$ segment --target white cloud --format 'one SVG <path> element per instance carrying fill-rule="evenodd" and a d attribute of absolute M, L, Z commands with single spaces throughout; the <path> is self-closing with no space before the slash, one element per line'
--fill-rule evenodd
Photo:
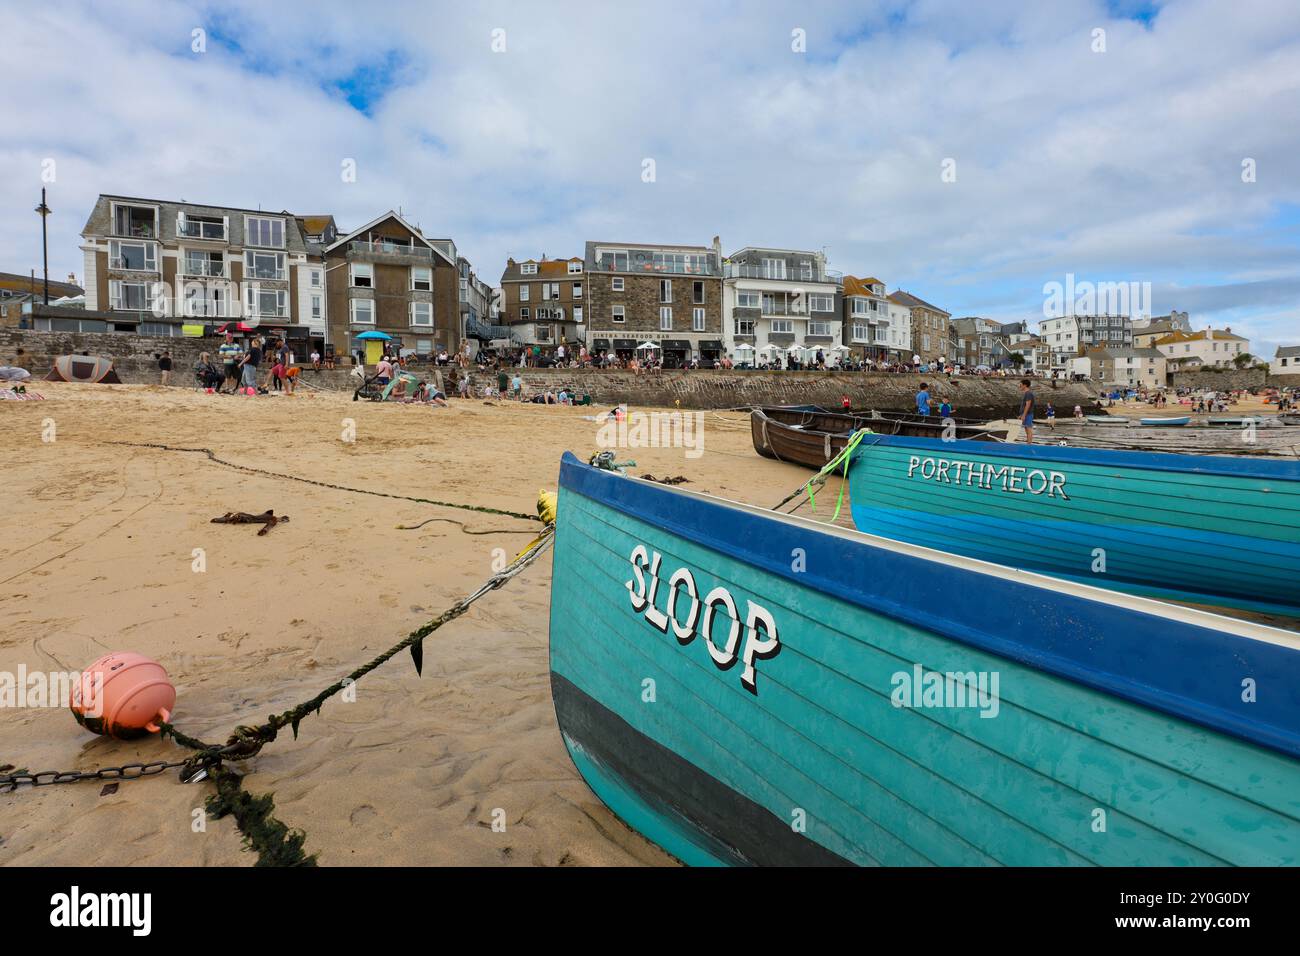
<path fill-rule="evenodd" d="M 572 255 L 593 238 L 706 243 L 717 233 L 728 251 L 750 243 L 828 249 L 834 268 L 880 276 L 959 313 L 1021 318 L 1038 312 L 1043 282 L 1064 276 L 1154 282 L 1161 312 L 1176 291 L 1224 286 L 1232 296 L 1201 294 L 1197 322 L 1235 319 L 1265 343 L 1300 340 L 1300 310 L 1275 298 L 1268 282 L 1296 277 L 1300 199 L 1300 12 L 1291 0 L 1169 3 L 1150 25 L 1111 18 L 1101 3 L 858 3 L 438 4 L 386 0 L 383 16 L 356 4 L 6 4 L 0 12 L 8 59 L 0 119 L 0 268 L 19 272 L 39 263 L 39 219 L 34 213 L 43 158 L 55 158 L 59 177 L 51 186 L 51 273 L 81 271 L 78 234 L 98 192 L 331 213 L 351 227 L 397 205 L 433 235 L 450 235 L 488 279 L 498 275 L 507 255 Z M 392 87 L 361 114 L 335 85 L 364 70 L 391 74 Z M 208 52 L 190 53 L 190 30 L 209 29 Z M 1242 158 L 1258 161 L 1258 182 L 1241 183 Z M 339 180 L 344 158 L 357 160 L 357 183 Z M 944 158 L 957 161 L 957 183 L 939 180 Z M 807 32 L 807 54 L 790 51 L 794 28 Z M 641 161 L 656 159 L 657 182 L 641 182 Z M 1090 49 L 1095 27 L 1107 30 L 1107 52 Z M 507 53 L 489 47 L 496 28 L 506 30 Z"/>

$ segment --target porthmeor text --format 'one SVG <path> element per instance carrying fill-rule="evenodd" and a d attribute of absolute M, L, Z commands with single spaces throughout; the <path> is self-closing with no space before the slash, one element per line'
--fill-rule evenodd
<path fill-rule="evenodd" d="M 989 489 L 997 489 L 1010 493 L 1042 495 L 1070 500 L 1065 490 L 1066 476 L 1060 472 L 950 459 L 929 457 L 923 458 L 914 455 L 909 457 L 907 477 Z"/>

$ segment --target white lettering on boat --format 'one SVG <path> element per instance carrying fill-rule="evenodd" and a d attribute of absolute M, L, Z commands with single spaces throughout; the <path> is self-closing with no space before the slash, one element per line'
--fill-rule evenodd
<path fill-rule="evenodd" d="M 776 657 L 781 647 L 776 620 L 767 609 L 747 598 L 743 625 L 738 611 L 736 599 L 726 587 L 716 586 L 701 600 L 692 570 L 682 567 L 677 569 L 668 577 L 665 609 L 661 611 L 655 604 L 661 579 L 658 574 L 663 556 L 638 544 L 630 554 L 633 579 L 626 582 L 632 608 L 660 633 L 667 634 L 670 627 L 680 646 L 688 646 L 697 635 L 702 637 L 710 658 L 718 670 L 727 671 L 739 661 L 743 663 L 740 680 L 744 688 L 757 695 L 756 662 Z"/>
<path fill-rule="evenodd" d="M 1023 467 L 929 457 L 911 455 L 909 459 L 907 477 L 992 490 L 996 488 L 1006 493 L 1040 495 L 1070 500 L 1065 488 L 1067 476 L 1061 472 Z"/>

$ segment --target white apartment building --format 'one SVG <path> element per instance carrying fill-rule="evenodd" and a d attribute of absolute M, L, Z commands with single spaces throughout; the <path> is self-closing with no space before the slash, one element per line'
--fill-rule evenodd
<path fill-rule="evenodd" d="M 842 326 L 839 309 L 841 274 L 826 269 L 824 255 L 815 252 L 757 247 L 747 247 L 729 256 L 723 265 L 723 329 L 726 352 L 738 363 L 781 360 L 793 352 L 799 357 L 810 361 L 819 349 L 829 363 L 841 348 Z"/>
<path fill-rule="evenodd" d="M 1192 369 L 1205 366 L 1222 367 L 1232 367 L 1237 356 L 1249 353 L 1249 340 L 1233 333 L 1230 328 L 1218 330 L 1208 328 L 1198 332 L 1189 333 L 1177 331 L 1154 341 L 1153 346 L 1167 358 L 1169 372 Z"/>

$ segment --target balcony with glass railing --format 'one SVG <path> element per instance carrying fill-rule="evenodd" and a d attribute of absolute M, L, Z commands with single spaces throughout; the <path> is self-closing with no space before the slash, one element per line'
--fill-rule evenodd
<path fill-rule="evenodd" d="M 745 278 L 792 282 L 812 282 L 842 284 L 843 273 L 835 270 L 819 269 L 804 270 L 799 268 L 788 268 L 784 270 L 774 270 L 766 266 L 747 263 L 726 263 L 723 268 L 724 278 Z"/>
<path fill-rule="evenodd" d="M 218 278 L 224 278 L 227 274 L 224 260 L 220 261 L 205 259 L 184 259 L 180 265 L 180 275 L 197 277 Z M 274 278 L 274 276 L 267 276 L 264 278 Z"/>
<path fill-rule="evenodd" d="M 196 219 L 183 219 L 178 222 L 177 231 L 178 237 L 211 241 L 227 241 L 227 227 L 225 221 L 215 221 Z"/>
<path fill-rule="evenodd" d="M 376 261 L 429 263 L 434 259 L 434 253 L 431 248 L 396 242 L 372 242 L 356 240 L 348 243 L 348 258 L 363 261 Z"/>
<path fill-rule="evenodd" d="M 596 262 L 591 271 L 595 272 L 624 273 L 656 275 L 681 275 L 718 277 L 722 274 L 715 256 L 702 254 L 696 255 L 664 254 L 635 251 L 627 255 L 602 255 Z"/>
<path fill-rule="evenodd" d="M 225 301 L 192 297 L 183 300 L 179 311 L 181 316 L 191 318 L 227 318 L 229 313 Z"/>
<path fill-rule="evenodd" d="M 151 272 L 158 273 L 158 268 L 156 258 L 149 256 L 130 254 L 109 257 L 109 269 L 116 271 Z"/>

